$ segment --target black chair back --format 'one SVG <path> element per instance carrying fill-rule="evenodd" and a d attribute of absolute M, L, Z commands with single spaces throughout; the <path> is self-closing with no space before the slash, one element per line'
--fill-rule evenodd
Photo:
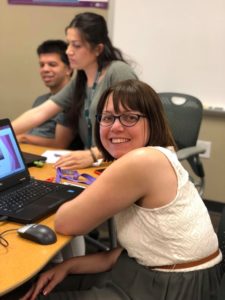
<path fill-rule="evenodd" d="M 202 121 L 203 107 L 201 102 L 196 98 L 190 95 L 183 94 L 179 93 L 159 93 L 160 98 L 164 107 L 169 123 L 173 133 L 173 135 L 179 149 L 195 146 L 198 138 L 200 127 Z"/>
<path fill-rule="evenodd" d="M 163 105 L 174 138 L 177 145 L 178 150 L 183 150 L 177 152 L 179 160 L 183 160 L 186 159 L 191 167 L 191 168 L 194 173 L 198 178 L 195 183 L 191 175 L 190 177 L 195 184 L 198 189 L 200 194 L 202 195 L 204 186 L 204 179 L 205 175 L 203 165 L 200 159 L 199 154 L 206 151 L 196 146 L 202 120 L 203 112 L 203 108 L 202 104 L 200 100 L 193 96 L 181 93 L 163 92 L 165 93 L 159 93 L 159 96 Z"/>

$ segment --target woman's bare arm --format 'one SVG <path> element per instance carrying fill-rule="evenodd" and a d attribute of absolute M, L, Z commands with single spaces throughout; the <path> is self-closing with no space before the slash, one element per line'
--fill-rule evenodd
<path fill-rule="evenodd" d="M 51 269 L 41 274 L 38 280 L 26 294 L 20 300 L 35 300 L 38 294 L 42 293 L 46 296 L 48 294 L 69 274 L 83 274 L 98 273 L 110 270 L 116 262 L 118 258 L 122 251 L 122 248 L 117 248 L 107 252 L 101 252 L 84 256 L 78 257 L 74 257 L 62 263 L 57 265 Z"/>
<path fill-rule="evenodd" d="M 25 112 L 17 118 L 13 120 L 12 125 L 14 129 L 16 134 L 20 134 L 24 133 L 33 128 L 38 126 L 49 119 L 56 115 L 58 112 L 62 111 L 62 108 L 55 103 L 50 99 L 40 105 Z"/>
<path fill-rule="evenodd" d="M 164 154 L 157 150 L 151 148 L 145 147 L 130 152 L 114 162 L 103 172 L 93 184 L 88 187 L 78 196 L 74 199 L 62 205 L 56 213 L 55 226 L 57 232 L 67 235 L 80 235 L 85 234 L 98 226 L 111 217 L 135 203 L 139 201 L 142 206 L 149 208 L 159 207 L 167 204 L 175 197 L 177 186 L 177 179 L 173 168 Z"/>
<path fill-rule="evenodd" d="M 60 149 L 67 149 L 74 138 L 75 134 L 73 130 L 71 128 L 58 124 L 56 125 L 55 136 L 52 138 L 48 138 L 40 136 L 29 134 L 23 134 L 17 135 L 17 139 L 20 143 L 24 143 L 42 146 L 47 147 L 52 147 Z"/>

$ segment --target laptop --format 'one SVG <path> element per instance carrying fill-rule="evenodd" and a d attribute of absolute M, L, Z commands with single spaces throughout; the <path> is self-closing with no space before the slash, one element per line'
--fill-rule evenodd
<path fill-rule="evenodd" d="M 0 218 L 24 224 L 33 223 L 52 213 L 57 210 L 58 207 L 65 202 L 72 199 L 81 193 L 84 189 L 83 187 L 66 185 L 33 179 L 30 175 L 28 168 L 25 162 L 14 132 L 9 119 L 2 119 L 0 122 Z"/>
<path fill-rule="evenodd" d="M 36 154 L 26 152 L 22 151 L 22 155 L 24 159 L 25 163 L 27 166 L 28 167 L 34 166 L 40 162 L 45 162 L 47 158 L 44 156 Z"/>

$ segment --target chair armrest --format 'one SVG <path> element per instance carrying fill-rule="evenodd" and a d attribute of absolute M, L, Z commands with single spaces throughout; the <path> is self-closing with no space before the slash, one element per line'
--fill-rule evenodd
<path fill-rule="evenodd" d="M 204 153 L 205 153 L 206 149 L 202 147 L 196 146 L 192 147 L 190 147 L 181 149 L 176 152 L 177 154 L 178 159 L 181 161 L 193 156 L 198 155 Z"/>

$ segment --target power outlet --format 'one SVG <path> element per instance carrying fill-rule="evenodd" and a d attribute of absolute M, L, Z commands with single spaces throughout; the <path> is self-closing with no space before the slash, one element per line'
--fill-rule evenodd
<path fill-rule="evenodd" d="M 210 158 L 211 152 L 211 142 L 209 141 L 198 140 L 197 142 L 197 146 L 198 146 L 202 147 L 206 149 L 205 153 L 201 154 L 200 153 L 200 157 L 205 158 Z"/>

